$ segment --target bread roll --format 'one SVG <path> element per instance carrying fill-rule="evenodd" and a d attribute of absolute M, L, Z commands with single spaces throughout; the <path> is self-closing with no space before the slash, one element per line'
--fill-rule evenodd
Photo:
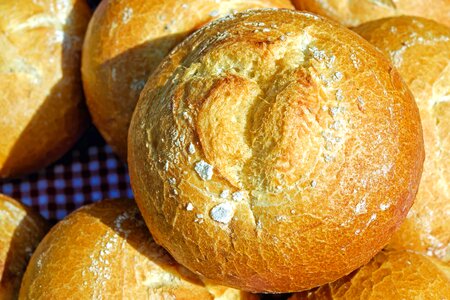
<path fill-rule="evenodd" d="M 156 241 L 168 250 L 177 261 L 193 271 L 221 284 L 256 292 L 286 292 L 307 289 L 339 278 L 367 262 L 384 246 L 407 214 L 417 190 L 424 156 L 422 134 L 418 110 L 410 92 L 388 60 L 366 41 L 347 29 L 310 14 L 286 10 L 256 10 L 212 23 L 188 38 L 167 57 L 149 80 L 142 93 L 130 127 L 129 146 L 129 163 L 132 187 L 144 217 Z"/>
<path fill-rule="evenodd" d="M 383 299 L 450 299 L 450 267 L 437 260 L 416 253 L 405 251 L 400 251 L 388 252 L 382 251 L 367 264 L 357 271 L 330 284 L 326 285 L 314 290 L 293 295 L 289 300 L 326 300 L 331 299 L 335 300 L 352 299 L 376 300 Z"/>
<path fill-rule="evenodd" d="M 0 1 L 0 95 L 0 130 L 1 134 L 0 145 L 0 178 L 20 175 L 34 171 L 55 161 L 73 146 L 88 124 L 88 115 L 82 96 L 80 69 L 81 48 L 84 34 L 90 15 L 90 10 L 84 0 L 70 0 L 66 1 L 52 0 L 45 1 L 17 0 L 15 1 Z"/>
<path fill-rule="evenodd" d="M 450 107 L 450 29 L 433 21 L 415 17 L 395 17 L 380 20 L 361 25 L 354 29 L 360 34 L 376 46 L 391 59 L 415 96 L 418 105 L 423 127 L 426 155 L 422 179 L 415 203 L 406 220 L 399 231 L 395 234 L 390 247 L 397 249 L 410 249 L 433 255 L 450 262 Z"/>
<path fill-rule="evenodd" d="M 0 299 L 4 300 L 17 299 L 22 278 L 24 272 L 29 259 L 34 250 L 47 231 L 47 223 L 43 218 L 15 200 L 0 194 Z"/>
<path fill-rule="evenodd" d="M 142 219 L 136 206 L 132 200 L 109 200 L 86 206 L 71 214 L 55 226 L 40 244 L 32 258 L 23 279 L 19 299 L 224 299 L 257 299 L 256 296 L 225 287 L 204 284 L 199 278 L 174 261 L 166 252 L 153 241 Z"/>
<path fill-rule="evenodd" d="M 191 33 L 213 19 L 227 14 L 252 8 L 275 7 L 281 7 L 294 8 L 288 0 L 224 0 L 220 1 L 210 0 L 154 0 L 146 1 L 138 0 L 114 1 L 106 0 L 101 2 L 91 21 L 84 46 L 83 65 L 83 81 L 89 108 L 95 124 L 103 136 L 124 161 L 126 160 L 127 148 L 127 136 L 130 120 L 140 93 L 148 77 L 171 49 Z"/>
<path fill-rule="evenodd" d="M 362 23 L 382 18 L 394 16 L 407 15 L 411 15 L 429 18 L 446 25 L 450 26 L 450 0 L 433 0 L 429 1 L 419 0 L 360 0 L 356 1 L 328 0 L 291 0 L 297 9 L 310 11 L 333 19 L 347 26 L 356 26 Z"/>

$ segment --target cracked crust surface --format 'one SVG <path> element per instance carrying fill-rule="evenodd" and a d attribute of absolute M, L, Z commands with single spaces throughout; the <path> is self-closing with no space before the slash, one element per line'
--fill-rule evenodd
<path fill-rule="evenodd" d="M 84 0 L 51 0 L 45 1 L 17 0 L 17 1 L 0 1 L 0 130 L 1 134 L 0 145 L 0 178 L 17 176 L 35 171 L 55 161 L 71 148 L 90 123 L 83 97 L 80 69 L 81 51 L 84 34 L 91 14 L 88 6 Z"/>
<path fill-rule="evenodd" d="M 364 299 L 368 300 L 383 299 L 448 299 L 450 296 L 450 266 L 435 259 L 417 253 L 405 251 L 382 251 L 373 258 L 369 263 L 353 273 L 332 283 L 326 285 L 314 290 L 293 295 L 289 300 L 343 300 Z"/>
<path fill-rule="evenodd" d="M 44 236 L 48 228 L 47 222 L 40 216 L 15 200 L 0 194 L 0 299 L 4 300 L 17 299 L 22 278 L 29 260 L 34 250 Z"/>
<path fill-rule="evenodd" d="M 132 115 L 140 94 L 149 76 L 163 59 L 173 48 L 190 34 L 205 24 L 216 18 L 248 9 L 277 7 L 282 8 L 294 8 L 289 0 L 223 0 L 219 1 L 211 0 L 137 0 L 117 1 L 105 0 L 100 3 L 93 16 L 86 37 L 83 53 L 83 64 L 82 68 L 84 89 L 86 93 L 87 103 L 95 124 L 103 136 L 124 161 L 127 154 L 127 134 Z"/>
<path fill-rule="evenodd" d="M 35 252 L 24 276 L 19 299 L 212 299 L 221 300 L 258 299 L 255 295 L 245 293 L 229 288 L 205 283 L 197 276 L 175 262 L 165 250 L 154 242 L 145 225 L 134 202 L 130 200 L 107 200 L 83 207 L 70 215 L 55 226 L 44 239 Z"/>
<path fill-rule="evenodd" d="M 421 125 L 417 108 L 410 92 L 388 60 L 366 41 L 347 29 L 311 14 L 285 10 L 259 10 L 225 18 L 202 29 L 183 42 L 167 57 L 149 80 L 143 91 L 131 124 L 129 140 L 129 162 L 131 181 L 138 205 L 156 241 L 167 249 L 177 261 L 195 272 L 222 284 L 257 292 L 288 292 L 311 288 L 340 278 L 367 262 L 387 243 L 394 230 L 399 226 L 413 202 L 420 177 L 424 155 Z"/>
<path fill-rule="evenodd" d="M 358 33 L 368 40 L 390 58 L 410 88 L 415 97 L 420 112 L 424 135 L 426 157 L 424 165 L 424 170 L 416 200 L 405 222 L 390 243 L 390 247 L 397 249 L 410 249 L 435 256 L 446 261 L 450 261 L 450 117 L 450 28 L 444 26 L 433 21 L 415 17 L 394 17 L 366 23 L 354 29 Z"/>
<path fill-rule="evenodd" d="M 297 9 L 309 11 L 328 17 L 341 23 L 347 26 L 357 26 L 363 23 L 383 18 L 389 17 L 406 15 L 417 16 L 432 19 L 440 23 L 450 26 L 450 1 L 446 0 L 440 0 L 426 1 L 418 0 L 414 1 L 408 0 L 316 0 L 292 0 L 292 2 Z"/>

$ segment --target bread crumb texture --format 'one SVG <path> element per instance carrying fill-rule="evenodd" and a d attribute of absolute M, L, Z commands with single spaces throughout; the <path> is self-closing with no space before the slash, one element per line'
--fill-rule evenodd
<path fill-rule="evenodd" d="M 204 27 L 182 43 L 163 61 L 144 88 L 132 121 L 129 140 L 129 162 L 132 186 L 145 220 L 156 240 L 180 262 L 194 272 L 221 284 L 256 292 L 286 292 L 306 289 L 338 279 L 365 263 L 386 244 L 409 210 L 419 182 L 424 157 L 422 132 L 418 110 L 410 92 L 388 60 L 370 44 L 349 30 L 311 14 L 285 10 L 266 9 L 250 11 L 224 18 Z M 176 184 L 171 185 L 167 178 L 176 178 Z M 193 210 L 186 210 L 186 203 L 192 203 Z M 190 144 L 195 146 L 196 152 L 189 151 Z"/>

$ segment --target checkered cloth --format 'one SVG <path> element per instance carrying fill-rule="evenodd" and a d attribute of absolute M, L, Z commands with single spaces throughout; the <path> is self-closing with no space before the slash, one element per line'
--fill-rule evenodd
<path fill-rule="evenodd" d="M 95 129 L 91 128 L 72 150 L 56 163 L 34 174 L 19 179 L 7 180 L 0 180 L 0 193 L 8 195 L 37 210 L 46 218 L 52 221 L 60 220 L 73 210 L 86 204 L 109 198 L 127 197 L 131 199 L 132 195 L 126 165 L 117 158 Z"/>

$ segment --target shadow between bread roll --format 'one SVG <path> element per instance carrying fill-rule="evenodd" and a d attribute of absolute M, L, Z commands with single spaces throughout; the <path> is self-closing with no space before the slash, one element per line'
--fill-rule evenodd
<path fill-rule="evenodd" d="M 330 0 L 292 0 L 292 2 L 297 9 L 309 11 L 328 17 L 341 23 L 347 26 L 357 26 L 363 23 L 383 18 L 404 15 L 410 15 L 428 18 L 450 26 L 450 1 L 446 0 L 435 0 L 431 1 L 415 0 L 364 0 L 352 1 Z"/>
<path fill-rule="evenodd" d="M 83 207 L 66 217 L 51 230 L 38 247 L 32 257 L 23 279 L 19 299 L 214 299 L 231 300 L 246 299 L 250 300 L 258 299 L 256 295 L 242 292 L 229 288 L 204 283 L 200 278 L 174 261 L 165 250 L 154 242 L 145 225 L 134 202 L 130 200 L 107 200 Z"/>
<path fill-rule="evenodd" d="M 28 262 L 34 250 L 44 236 L 48 228 L 48 224 L 44 219 L 27 207 L 21 204 L 17 201 L 1 194 L 0 195 L 0 299 L 3 300 L 17 299 L 23 274 L 24 273 Z"/>
<path fill-rule="evenodd" d="M 412 91 L 418 105 L 423 127 L 426 156 L 422 178 L 416 200 L 405 222 L 395 236 L 388 247 L 398 249 L 410 249 L 435 256 L 446 261 L 450 261 L 450 107 L 450 28 L 427 19 L 406 16 L 400 17 L 388 18 L 364 24 L 354 29 L 358 33 L 374 45 L 390 58 Z"/>
<path fill-rule="evenodd" d="M 225 15 L 248 9 L 269 7 L 290 8 L 294 9 L 289 0 L 224 0 L 220 1 L 210 0 L 154 0 L 146 1 L 138 0 L 116 1 L 105 0 L 101 2 L 94 14 L 87 33 L 83 51 L 83 64 L 82 68 L 83 80 L 88 106 L 95 124 L 103 136 L 124 161 L 127 156 L 127 134 L 133 111 L 148 77 L 168 53 L 179 43 L 191 33 L 212 20 Z"/>
<path fill-rule="evenodd" d="M 61 1 L 51 0 L 45 1 L 17 0 L 15 1 L 1 1 L 0 6 L 0 131 L 2 135 L 0 141 L 0 178 L 17 176 L 35 171 L 55 161 L 70 149 L 89 124 L 88 113 L 84 103 L 81 81 L 80 67 L 81 51 L 84 34 L 91 14 L 89 8 L 84 0 L 73 0 Z"/>
<path fill-rule="evenodd" d="M 194 272 L 221 284 L 255 292 L 288 292 L 308 289 L 340 278 L 367 262 L 388 243 L 390 237 L 403 220 L 413 202 L 421 175 L 424 154 L 422 132 L 418 110 L 411 93 L 389 61 L 369 43 L 349 30 L 309 13 L 271 9 L 251 11 L 222 19 L 199 30 L 177 47 L 162 63 L 148 81 L 142 93 L 132 120 L 129 135 L 129 164 L 132 187 L 144 218 L 156 241 L 168 250 L 176 260 Z"/>
<path fill-rule="evenodd" d="M 320 287 L 317 289 L 293 295 L 289 300 L 319 300 L 362 299 L 367 300 L 390 299 L 448 299 L 450 296 L 450 266 L 432 258 L 417 253 L 406 251 L 382 251 L 373 258 L 369 263 L 353 273 L 334 282 Z"/>

